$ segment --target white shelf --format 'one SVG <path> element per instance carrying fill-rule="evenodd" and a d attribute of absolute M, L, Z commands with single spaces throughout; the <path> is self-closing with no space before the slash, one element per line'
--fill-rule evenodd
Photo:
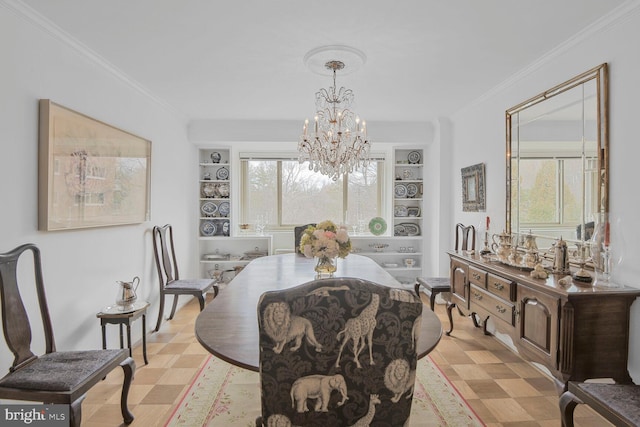
<path fill-rule="evenodd" d="M 370 252 L 365 251 L 361 252 L 353 252 L 359 255 L 368 256 L 366 257 L 379 256 L 403 256 L 407 257 L 416 256 L 422 256 L 422 252 Z"/>

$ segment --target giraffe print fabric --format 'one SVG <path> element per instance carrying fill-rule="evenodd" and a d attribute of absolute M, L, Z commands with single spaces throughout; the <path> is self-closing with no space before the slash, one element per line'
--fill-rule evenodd
<path fill-rule="evenodd" d="M 262 409 L 262 425 L 268 426 L 401 426 L 406 424 L 410 413 L 417 361 L 416 342 L 422 311 L 422 303 L 411 292 L 353 278 L 330 278 L 317 280 L 285 290 L 268 292 L 262 295 L 258 307 Z"/>

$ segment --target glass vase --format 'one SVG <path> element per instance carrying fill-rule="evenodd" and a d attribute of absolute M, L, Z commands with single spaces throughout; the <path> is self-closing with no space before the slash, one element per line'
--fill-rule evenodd
<path fill-rule="evenodd" d="M 316 273 L 316 278 L 320 278 L 333 277 L 333 275 L 337 269 L 337 257 L 318 257 L 317 262 L 315 268 Z"/>
<path fill-rule="evenodd" d="M 622 261 L 622 255 L 621 251 L 623 244 L 619 221 L 612 221 L 607 213 L 602 213 L 595 222 L 593 234 L 591 240 L 591 257 L 594 264 L 595 276 L 594 286 L 609 287 L 620 287 L 611 279 L 615 269 Z"/>

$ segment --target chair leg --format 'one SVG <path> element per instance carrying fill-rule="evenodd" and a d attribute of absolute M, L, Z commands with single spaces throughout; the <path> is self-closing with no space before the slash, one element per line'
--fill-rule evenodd
<path fill-rule="evenodd" d="M 81 405 L 86 396 L 86 393 L 71 403 L 70 408 L 70 416 L 69 425 L 73 427 L 80 427 L 81 423 L 82 413 Z"/>
<path fill-rule="evenodd" d="M 168 318 L 168 320 L 170 320 L 174 317 L 177 306 L 178 298 L 179 295 L 175 293 L 174 298 L 172 308 L 170 315 Z"/>
<path fill-rule="evenodd" d="M 160 300 L 160 304 L 156 326 L 154 330 L 154 332 L 158 332 L 162 322 L 163 315 L 164 315 L 165 295 L 161 293 Z"/>
<path fill-rule="evenodd" d="M 202 311 L 204 309 L 205 303 L 205 299 L 204 294 L 201 294 L 197 296 L 199 303 L 200 307 L 200 311 Z"/>
<path fill-rule="evenodd" d="M 434 311 L 435 301 L 436 297 L 438 293 L 432 290 L 431 292 L 430 301 L 430 307 L 432 311 Z"/>
<path fill-rule="evenodd" d="M 123 368 L 124 374 L 124 378 L 122 391 L 121 398 L 121 411 L 125 424 L 130 424 L 134 419 L 133 414 L 129 411 L 127 402 L 128 400 L 128 395 L 131 383 L 133 379 L 135 371 L 135 364 L 134 360 L 130 357 L 129 357 L 119 365 Z"/>
<path fill-rule="evenodd" d="M 566 427 L 574 427 L 574 421 L 573 416 L 575 407 L 580 403 L 584 403 L 579 399 L 571 392 L 568 391 L 563 393 L 560 397 L 559 402 L 561 417 L 561 426 Z"/>
<path fill-rule="evenodd" d="M 444 333 L 448 336 L 449 336 L 453 330 L 454 326 L 453 322 L 452 309 L 456 307 L 456 303 L 448 303 L 447 306 L 447 313 L 450 324 L 450 330 Z"/>

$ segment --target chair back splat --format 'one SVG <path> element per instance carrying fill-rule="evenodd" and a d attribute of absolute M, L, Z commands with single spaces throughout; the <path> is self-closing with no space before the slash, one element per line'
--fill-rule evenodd
<path fill-rule="evenodd" d="M 25 244 L 0 255 L 0 303 L 5 341 L 15 357 L 8 374 L 0 379 L 0 399 L 66 404 L 70 407 L 70 426 L 81 426 L 81 405 L 88 390 L 103 379 L 108 373 L 119 366 L 123 368 L 124 376 L 121 398 L 121 413 L 126 424 L 131 423 L 134 418 L 127 406 L 128 393 L 135 370 L 135 363 L 126 350 L 122 349 L 110 350 L 56 351 L 54 336 L 46 298 L 42 271 L 40 250 L 34 244 Z M 38 305 L 43 324 L 45 343 L 45 354 L 38 356 L 31 350 L 32 331 L 18 281 L 19 264 L 28 260 L 21 255 L 31 252 Z"/>
<path fill-rule="evenodd" d="M 175 280 L 179 280 L 179 274 L 173 239 L 173 228 L 169 224 L 162 227 L 154 227 L 154 237 L 154 251 L 156 258 L 156 263 L 160 280 L 166 284 Z M 161 255 L 162 261 L 157 258 Z"/>
<path fill-rule="evenodd" d="M 310 223 L 308 224 L 294 227 L 294 249 L 295 253 L 300 254 L 300 241 L 303 234 L 308 227 L 315 227 L 317 223 Z"/>
<path fill-rule="evenodd" d="M 392 426 L 405 425 L 410 415 L 417 363 L 416 342 L 422 315 L 422 304 L 412 292 L 380 285 L 365 280 L 350 278 L 319 279 L 293 288 L 263 293 L 258 304 L 262 416 L 256 420 L 256 425 L 345 426 L 361 425 Z"/>

